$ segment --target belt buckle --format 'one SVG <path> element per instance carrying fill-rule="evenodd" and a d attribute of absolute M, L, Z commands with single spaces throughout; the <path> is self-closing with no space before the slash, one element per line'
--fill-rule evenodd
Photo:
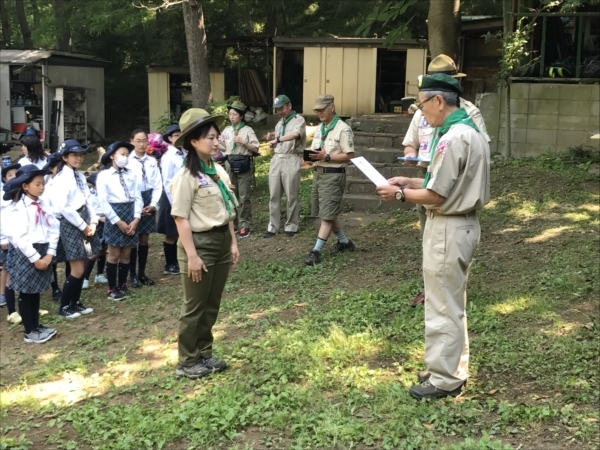
<path fill-rule="evenodd" d="M 317 173 L 322 173 L 320 174 L 324 173 L 324 168 L 322 167 L 317 166 L 316 169 Z"/>

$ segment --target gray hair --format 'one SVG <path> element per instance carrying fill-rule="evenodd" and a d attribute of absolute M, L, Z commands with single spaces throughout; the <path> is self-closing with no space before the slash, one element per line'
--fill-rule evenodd
<path fill-rule="evenodd" d="M 458 93 L 446 91 L 427 91 L 427 95 L 428 95 L 427 99 L 440 95 L 444 100 L 447 105 L 459 107 L 460 105 L 460 97 Z"/>

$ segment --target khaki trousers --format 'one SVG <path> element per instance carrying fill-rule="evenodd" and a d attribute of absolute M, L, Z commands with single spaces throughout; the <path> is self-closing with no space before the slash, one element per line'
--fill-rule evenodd
<path fill-rule="evenodd" d="M 233 172 L 229 169 L 229 165 L 227 165 L 229 174 L 231 181 L 235 188 L 234 192 L 238 200 L 239 204 L 238 214 L 235 220 L 235 224 L 238 230 L 243 228 L 252 229 L 252 222 L 251 199 L 250 200 L 253 175 L 253 168 L 249 171 L 241 174 Z"/>
<path fill-rule="evenodd" d="M 456 389 L 467 379 L 468 371 L 469 349 L 466 310 L 466 293 L 468 270 L 472 261 L 480 236 L 480 226 L 475 213 L 467 216 L 427 216 L 423 242 L 423 270 L 425 290 L 425 363 L 431 375 L 430 381 L 437 388 L 448 391 Z"/>
<path fill-rule="evenodd" d="M 198 255 L 207 266 L 208 272 L 202 273 L 201 282 L 195 283 L 188 275 L 188 259 L 180 239 L 178 243 L 178 261 L 180 266 L 183 289 L 183 303 L 179 323 L 178 343 L 179 365 L 185 367 L 191 367 L 198 363 L 201 358 L 210 358 L 212 354 L 213 335 L 212 330 L 218 316 L 223 291 L 229 274 L 231 257 L 230 249 L 231 245 L 231 235 L 228 229 L 224 231 L 212 231 L 200 233 L 193 233 L 194 242 Z"/>
<path fill-rule="evenodd" d="M 287 199 L 287 220 L 285 224 L 285 231 L 297 232 L 300 218 L 298 197 L 299 197 L 301 174 L 301 163 L 300 158 L 297 154 L 283 155 L 275 154 L 270 164 L 269 175 L 269 188 L 270 194 L 269 211 L 270 219 L 267 231 L 277 234 L 280 230 L 281 204 L 281 199 L 284 192 Z"/>

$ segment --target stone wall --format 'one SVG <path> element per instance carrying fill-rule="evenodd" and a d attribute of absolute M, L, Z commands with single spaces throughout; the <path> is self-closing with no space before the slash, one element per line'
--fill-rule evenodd
<path fill-rule="evenodd" d="M 535 83 L 512 83 L 511 88 L 511 149 L 513 158 L 529 157 L 564 152 L 570 147 L 586 145 L 600 149 L 600 141 L 590 139 L 591 134 L 600 132 L 600 85 Z M 505 89 L 499 88 L 499 92 L 491 94 L 480 94 L 477 101 L 481 110 L 492 141 L 491 145 L 492 153 L 497 152 L 504 154 L 505 148 Z"/>

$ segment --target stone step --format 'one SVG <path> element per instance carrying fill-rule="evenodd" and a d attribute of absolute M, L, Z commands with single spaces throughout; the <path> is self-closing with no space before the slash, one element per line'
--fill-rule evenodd
<path fill-rule="evenodd" d="M 361 194 L 376 195 L 376 186 L 367 178 L 355 178 L 348 177 L 346 180 L 345 195 L 350 194 Z"/>
<path fill-rule="evenodd" d="M 356 146 L 355 149 L 355 157 L 364 156 L 371 164 L 376 163 L 397 163 L 397 156 L 403 156 L 403 150 L 399 149 L 384 148 L 360 146 Z"/>
<path fill-rule="evenodd" d="M 406 202 L 400 202 L 396 201 L 388 202 L 381 200 L 379 196 L 375 195 L 359 194 L 346 194 L 344 197 L 344 202 L 352 207 L 353 211 L 381 211 L 399 209 L 407 210 L 413 208 L 414 204 Z"/>
<path fill-rule="evenodd" d="M 383 163 L 372 163 L 373 167 L 377 169 L 386 179 L 399 176 L 414 177 L 419 177 L 421 173 L 420 169 L 417 168 L 404 166 L 398 163 L 385 164 Z M 366 179 L 365 175 L 357 168 L 351 165 L 346 170 L 347 178 L 357 178 Z"/>
<path fill-rule="evenodd" d="M 408 129 L 413 116 L 411 115 L 406 116 L 400 115 L 374 115 L 370 116 L 361 116 L 350 118 L 350 124 L 354 131 L 360 132 L 396 133 L 394 134 L 404 135 Z"/>
<path fill-rule="evenodd" d="M 405 148 L 402 144 L 404 137 L 403 135 L 386 133 L 370 133 L 356 132 L 354 135 L 354 142 L 356 146 L 389 148 L 390 149 L 394 148 L 403 150 Z"/>

